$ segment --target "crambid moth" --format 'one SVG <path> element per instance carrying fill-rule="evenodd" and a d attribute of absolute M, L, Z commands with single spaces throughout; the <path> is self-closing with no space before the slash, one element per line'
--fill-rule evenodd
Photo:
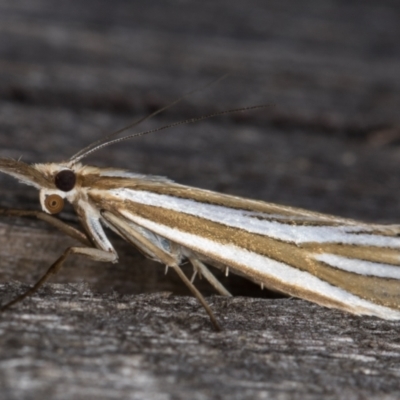
<path fill-rule="evenodd" d="M 374 225 L 290 207 L 241 198 L 177 184 L 166 178 L 142 175 L 119 169 L 94 167 L 80 164 L 83 158 L 106 146 L 144 133 L 118 138 L 107 137 L 90 145 L 65 162 L 29 165 L 23 162 L 9 159 L 0 159 L 0 171 L 13 176 L 22 182 L 38 189 L 42 211 L 3 210 L 3 215 L 32 216 L 45 220 L 81 242 L 84 246 L 67 248 L 32 289 L 2 307 L 5 309 L 38 289 L 51 275 L 59 270 L 67 257 L 73 254 L 82 255 L 101 262 L 118 262 L 118 256 L 108 238 L 104 228 L 109 228 L 133 245 L 148 257 L 174 269 L 206 309 L 215 327 L 221 329 L 206 301 L 182 271 L 179 265 L 189 260 L 195 272 L 204 276 L 221 295 L 231 295 L 214 276 L 206 265 L 239 274 L 263 286 L 328 307 L 340 309 L 356 314 L 374 315 L 386 319 L 400 319 L 400 229 L 398 225 Z M 72 204 L 84 229 L 84 234 L 51 215 L 61 211 L 65 200 Z"/>

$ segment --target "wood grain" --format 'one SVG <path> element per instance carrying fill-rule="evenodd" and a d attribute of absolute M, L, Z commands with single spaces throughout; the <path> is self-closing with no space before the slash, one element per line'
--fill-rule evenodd
<path fill-rule="evenodd" d="M 375 3 L 353 1 L 219 1 L 205 2 L 73 0 L 57 2 L 32 0 L 0 3 L 0 157 L 22 157 L 27 163 L 65 160 L 88 143 L 228 72 L 232 74 L 224 81 L 186 99 L 180 105 L 140 126 L 146 129 L 224 109 L 257 104 L 271 104 L 263 111 L 218 118 L 149 136 L 96 153 L 86 161 L 95 165 L 127 168 L 140 173 L 163 175 L 183 184 L 370 221 L 397 223 L 400 213 L 400 153 L 398 147 L 400 135 L 400 9 L 396 2 L 385 0 Z M 309 399 L 332 398 L 360 399 L 369 398 L 398 399 L 400 390 L 399 373 L 398 323 L 363 317 L 359 318 L 292 299 L 263 299 L 261 291 L 238 280 L 226 281 L 239 294 L 253 295 L 226 300 L 216 296 L 209 299 L 225 330 L 215 334 L 199 304 L 189 296 L 171 272 L 165 278 L 162 266 L 144 260 L 136 251 L 111 234 L 121 258 L 118 265 L 99 265 L 79 258 L 71 259 L 61 273 L 36 296 L 0 317 L 0 391 L 6 399 L 122 399 L 222 399 Z M 34 281 L 71 242 L 53 229 L 35 220 L 0 219 L 0 293 L 3 302 Z M 39 208 L 37 192 L 1 175 L 1 207 Z M 71 209 L 60 217 L 76 225 Z M 202 291 L 210 295 L 212 290 L 199 281 Z"/>

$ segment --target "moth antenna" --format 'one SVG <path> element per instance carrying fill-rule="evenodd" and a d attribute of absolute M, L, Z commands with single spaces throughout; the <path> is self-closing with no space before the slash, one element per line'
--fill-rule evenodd
<path fill-rule="evenodd" d="M 227 77 L 229 74 L 228 72 L 220 77 L 200 87 L 194 89 L 186 93 L 180 97 L 163 107 L 147 115 L 136 120 L 130 124 L 116 131 L 111 133 L 104 137 L 90 144 L 75 154 L 70 158 L 70 161 L 74 161 L 77 159 L 81 159 L 80 156 L 101 145 L 110 141 L 114 137 L 128 130 L 157 115 L 179 103 L 186 98 L 198 92 L 202 91 L 211 86 L 221 81 Z"/>
<path fill-rule="evenodd" d="M 133 134 L 119 138 L 113 139 L 106 142 L 100 144 L 93 148 L 91 148 L 78 156 L 75 156 L 69 160 L 74 164 L 78 162 L 92 153 L 104 147 L 124 141 L 128 140 L 132 138 L 142 136 L 164 130 L 169 129 L 181 125 L 193 123 L 219 116 L 234 113 L 247 111 L 264 108 L 271 106 L 272 105 L 255 105 L 257 106 L 252 106 L 235 109 L 232 109 L 213 113 L 199 117 L 196 117 L 183 120 L 170 124 L 157 128 Z"/>

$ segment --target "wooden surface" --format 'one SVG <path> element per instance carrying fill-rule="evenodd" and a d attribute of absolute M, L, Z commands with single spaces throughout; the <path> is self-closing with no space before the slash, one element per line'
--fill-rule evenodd
<path fill-rule="evenodd" d="M 194 95 L 166 113 L 143 124 L 141 130 L 220 110 L 258 104 L 271 104 L 266 110 L 214 119 L 137 139 L 96 153 L 86 161 L 95 165 L 124 167 L 142 173 L 164 175 L 184 184 L 371 221 L 398 223 L 400 212 L 400 110 L 400 7 L 396 2 L 322 1 L 226 1 L 200 2 L 71 0 L 58 2 L 32 0 L 0 3 L 0 157 L 20 157 L 27 162 L 59 161 L 68 158 L 83 146 L 182 95 L 229 72 L 229 78 Z M 399 323 L 352 316 L 293 299 L 269 299 L 264 291 L 236 277 L 221 278 L 239 297 L 227 300 L 217 296 L 208 298 L 225 329 L 222 333 L 215 333 L 199 304 L 189 296 L 172 271 L 165 278 L 163 266 L 148 261 L 114 235 L 110 235 L 121 257 L 118 265 L 103 265 L 75 258 L 40 293 L 0 317 L 0 398 L 11 399 L 221 399 L 278 399 L 363 398 L 397 399 L 399 395 Z M 30 220 L 2 218 L 0 222 L 0 295 L 4 302 L 34 282 L 71 241 L 45 224 Z M 37 192 L 1 175 L 1 206 L 39 209 Z M 73 224 L 77 223 L 70 209 L 60 216 Z M 204 293 L 213 294 L 203 282 L 197 282 Z"/>

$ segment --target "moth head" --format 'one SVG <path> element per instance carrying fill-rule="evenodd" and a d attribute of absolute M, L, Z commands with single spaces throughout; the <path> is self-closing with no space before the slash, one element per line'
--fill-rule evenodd
<path fill-rule="evenodd" d="M 44 164 L 40 165 L 36 165 L 36 168 L 43 169 L 53 184 L 51 188 L 45 187 L 40 190 L 40 200 L 43 211 L 52 214 L 56 214 L 62 211 L 64 207 L 64 199 L 66 198 L 70 199 L 74 196 L 76 183 L 76 175 L 75 171 L 59 164 Z"/>
<path fill-rule="evenodd" d="M 76 181 L 76 172 L 66 164 L 61 163 L 57 164 L 38 164 L 30 165 L 18 160 L 4 159 L 0 159 L 0 171 L 10 175 L 16 178 L 23 183 L 33 186 L 40 190 L 40 200 L 43 211 L 52 214 L 59 213 L 63 208 L 65 198 L 71 199 L 75 191 Z"/>

